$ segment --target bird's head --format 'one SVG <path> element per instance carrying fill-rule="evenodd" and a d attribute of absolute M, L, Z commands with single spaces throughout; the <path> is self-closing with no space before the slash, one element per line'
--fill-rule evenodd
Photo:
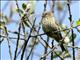
<path fill-rule="evenodd" d="M 53 13 L 50 11 L 48 12 L 44 12 L 42 16 L 43 17 L 53 17 Z"/>

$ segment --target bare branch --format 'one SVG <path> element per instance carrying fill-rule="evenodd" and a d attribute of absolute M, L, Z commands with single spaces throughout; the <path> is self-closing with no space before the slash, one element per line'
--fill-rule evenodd
<path fill-rule="evenodd" d="M 71 24 L 72 20 L 72 17 L 70 7 L 70 0 L 67 0 L 68 3 L 67 3 L 69 14 L 70 22 L 72 28 L 73 26 L 72 22 Z M 75 46 L 74 38 L 73 34 L 74 35 L 73 29 L 71 29 L 72 35 L 72 46 Z M 76 49 L 72 48 L 73 52 L 73 60 L 75 60 L 75 50 Z"/>

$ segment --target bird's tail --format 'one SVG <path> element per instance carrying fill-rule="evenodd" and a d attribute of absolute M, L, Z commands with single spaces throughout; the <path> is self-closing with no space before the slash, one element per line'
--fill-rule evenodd
<path fill-rule="evenodd" d="M 63 44 L 60 44 L 60 46 L 62 50 L 62 52 L 67 50 L 65 48 L 63 45 Z"/>

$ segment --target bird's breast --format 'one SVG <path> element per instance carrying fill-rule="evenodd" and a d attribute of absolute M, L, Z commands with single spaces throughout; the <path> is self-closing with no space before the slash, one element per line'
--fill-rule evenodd
<path fill-rule="evenodd" d="M 43 18 L 42 23 L 43 30 L 46 32 L 53 31 L 51 30 L 56 27 L 54 27 L 55 22 L 51 19 L 53 18 Z"/>

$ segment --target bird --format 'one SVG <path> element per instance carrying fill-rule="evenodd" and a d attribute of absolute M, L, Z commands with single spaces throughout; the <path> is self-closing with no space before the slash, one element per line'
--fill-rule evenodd
<path fill-rule="evenodd" d="M 63 40 L 62 40 L 63 38 L 60 31 L 59 31 L 60 30 L 60 26 L 59 23 L 57 21 L 54 15 L 53 12 L 50 11 L 45 12 L 42 14 L 42 19 L 41 18 L 42 28 L 45 34 L 46 33 L 46 35 L 54 39 L 59 43 L 60 42 L 60 46 L 62 51 L 65 51 L 65 47 L 64 47 L 63 42 L 62 42 Z M 62 41 L 61 40 L 62 40 Z"/>

